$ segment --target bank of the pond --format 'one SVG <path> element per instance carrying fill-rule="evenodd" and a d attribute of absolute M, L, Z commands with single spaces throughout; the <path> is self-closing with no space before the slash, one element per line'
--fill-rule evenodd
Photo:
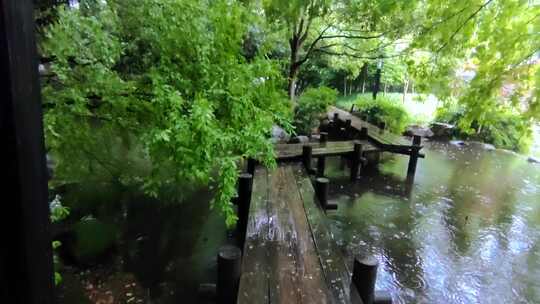
<path fill-rule="evenodd" d="M 351 258 L 356 254 L 373 254 L 380 262 L 378 289 L 390 290 L 396 303 L 536 303 L 540 297 L 540 179 L 540 165 L 529 163 L 525 156 L 498 150 L 492 151 L 484 150 L 482 145 L 459 146 L 429 141 L 424 149 L 427 157 L 419 162 L 414 184 L 410 187 L 405 181 L 406 157 L 386 155 L 378 170 L 352 184 L 348 180 L 346 173 L 339 169 L 339 160 L 331 161 L 328 173 L 332 180 L 331 199 L 339 204 L 339 211 L 329 214 L 333 221 L 334 234 L 346 255 Z"/>

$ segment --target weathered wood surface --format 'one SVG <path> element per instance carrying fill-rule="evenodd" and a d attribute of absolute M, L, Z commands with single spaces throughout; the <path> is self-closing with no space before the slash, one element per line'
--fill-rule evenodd
<path fill-rule="evenodd" d="M 350 273 L 341 254 L 331 236 L 323 211 L 317 203 L 312 185 L 305 169 L 299 165 L 279 165 L 276 169 L 271 171 L 261 167 L 256 169 L 246 238 L 238 299 L 238 303 L 351 303 L 350 281 Z"/>
<path fill-rule="evenodd" d="M 380 149 L 376 147 L 367 140 L 352 140 L 350 141 L 338 141 L 322 143 L 314 142 L 310 143 L 288 144 L 276 144 L 275 146 L 276 156 L 277 160 L 289 160 L 303 157 L 302 156 L 302 147 L 306 145 L 312 146 L 312 157 L 325 156 L 333 156 L 344 155 L 353 152 L 355 143 L 361 143 L 363 147 L 363 152 L 371 152 L 380 151 Z"/>
<path fill-rule="evenodd" d="M 368 131 L 369 142 L 384 151 L 409 155 L 418 153 L 418 151 L 423 147 L 420 145 L 416 146 L 401 136 L 388 131 L 383 130 L 380 128 L 344 110 L 332 106 L 328 113 L 328 118 L 333 119 L 335 113 L 339 114 L 339 119 L 342 125 L 349 119 L 351 122 L 351 126 L 359 132 L 364 126 Z M 422 158 L 425 156 L 420 154 L 417 156 Z"/>

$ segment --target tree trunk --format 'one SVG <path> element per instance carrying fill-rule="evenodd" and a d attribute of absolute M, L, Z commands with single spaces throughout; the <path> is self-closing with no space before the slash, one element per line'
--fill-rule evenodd
<path fill-rule="evenodd" d="M 347 80 L 345 75 L 344 78 L 344 82 L 343 95 L 346 96 L 347 96 Z"/>
<path fill-rule="evenodd" d="M 353 80 L 351 80 L 351 82 L 349 86 L 349 95 L 352 95 L 353 84 Z"/>
<path fill-rule="evenodd" d="M 297 69 L 293 71 L 292 68 L 290 72 L 289 71 L 288 86 L 288 94 L 291 101 L 295 102 L 296 85 L 297 79 L 298 70 Z"/>
<path fill-rule="evenodd" d="M 298 61 L 298 53 L 301 47 L 301 44 L 299 40 L 298 36 L 293 36 L 289 41 L 291 50 L 291 54 L 289 71 L 288 80 L 288 94 L 291 101 L 295 104 L 295 99 L 297 79 L 298 74 L 300 66 L 300 64 Z"/>
<path fill-rule="evenodd" d="M 384 95 L 388 94 L 387 93 L 387 83 L 385 83 L 384 86 Z"/>
<path fill-rule="evenodd" d="M 365 79 L 363 79 L 362 84 L 362 91 L 361 89 L 363 95 L 365 92 Z"/>
<path fill-rule="evenodd" d="M 409 80 L 407 77 L 404 82 L 403 91 L 403 101 L 404 105 L 406 101 L 406 97 L 409 85 Z"/>

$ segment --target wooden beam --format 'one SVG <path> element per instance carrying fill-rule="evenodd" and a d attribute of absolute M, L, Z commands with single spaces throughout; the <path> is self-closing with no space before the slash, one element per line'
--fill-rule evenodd
<path fill-rule="evenodd" d="M 48 304 L 53 302 L 53 269 L 48 200 L 46 167 L 38 70 L 38 64 L 34 33 L 33 0 L 0 0 L 0 56 L 1 74 L 0 82 L 2 98 L 0 98 L 0 137 L 2 141 L 3 178 L 2 187 L 2 212 L 5 216 L 2 221 L 3 241 L 4 246 L 0 254 L 0 297 L 3 303 Z"/>

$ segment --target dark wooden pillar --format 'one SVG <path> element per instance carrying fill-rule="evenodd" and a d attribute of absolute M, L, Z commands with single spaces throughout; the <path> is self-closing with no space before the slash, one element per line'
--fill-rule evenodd
<path fill-rule="evenodd" d="M 384 122 L 380 122 L 379 126 L 381 134 L 382 133 L 385 131 L 386 127 L 386 123 Z"/>
<path fill-rule="evenodd" d="M 303 148 L 302 153 L 303 156 L 302 157 L 303 164 L 306 169 L 309 175 L 312 171 L 311 165 L 312 161 L 312 146 L 308 145 L 305 145 L 301 148 Z"/>
<path fill-rule="evenodd" d="M 221 247 L 218 253 L 217 262 L 218 269 L 217 272 L 218 277 L 217 280 L 217 296 L 219 304 L 232 304 L 236 303 L 240 277 L 241 275 L 241 251 L 238 247 L 230 245 L 226 245 Z"/>
<path fill-rule="evenodd" d="M 317 198 L 319 201 L 321 207 L 325 210 L 335 210 L 337 209 L 337 205 L 328 203 L 329 181 L 329 179 L 324 177 L 320 177 L 315 179 L 315 191 Z"/>
<path fill-rule="evenodd" d="M 361 160 L 363 151 L 362 144 L 358 143 L 354 143 L 354 150 L 351 155 L 351 157 L 350 180 L 353 181 L 357 180 L 360 171 L 361 165 Z"/>
<path fill-rule="evenodd" d="M 0 225 L 2 233 L 3 248 L 0 252 L 0 297 L 2 303 L 48 304 L 53 302 L 53 269 L 47 186 L 47 177 L 42 119 L 42 112 L 38 74 L 38 60 L 36 50 L 34 33 L 35 29 L 33 18 L 33 0 L 0 0 L 0 95 L 0 129 L 3 182 L 1 183 L 2 203 L 2 212 L 5 216 Z"/>
<path fill-rule="evenodd" d="M 317 177 L 324 177 L 325 167 L 325 159 L 326 159 L 324 155 L 320 155 L 317 159 Z"/>
<path fill-rule="evenodd" d="M 242 249 L 244 245 L 250 206 L 252 190 L 253 175 L 249 173 L 243 173 L 239 175 L 238 182 L 238 230 L 240 237 L 240 245 Z"/>
<path fill-rule="evenodd" d="M 348 119 L 345 121 L 344 134 L 341 136 L 345 139 L 350 139 L 352 132 L 352 128 L 351 123 L 352 123 L 351 119 Z"/>
<path fill-rule="evenodd" d="M 360 131 L 360 139 L 363 140 L 367 140 L 368 138 L 368 131 L 367 127 L 362 127 Z"/>
<path fill-rule="evenodd" d="M 326 143 L 328 140 L 328 133 L 326 132 L 320 132 L 320 143 Z"/>
<path fill-rule="evenodd" d="M 378 265 L 378 261 L 372 257 L 367 257 L 369 258 L 361 259 L 355 258 L 353 268 L 352 284 L 355 286 L 361 299 L 364 304 L 392 304 L 392 297 L 388 292 L 382 291 L 376 292 L 375 289 Z"/>
<path fill-rule="evenodd" d="M 411 152 L 408 166 L 407 175 L 414 175 L 416 171 L 417 163 L 419 155 L 419 147 L 421 144 L 421 137 L 417 135 L 416 135 L 414 136 L 413 137 L 413 142 L 412 140 L 413 147 L 411 150 Z"/>
<path fill-rule="evenodd" d="M 375 287 L 377 274 L 378 262 L 375 258 L 368 258 L 360 260 L 355 257 L 353 268 L 353 273 L 352 280 L 357 289 L 362 300 L 364 304 L 373 304 L 375 296 Z"/>
<path fill-rule="evenodd" d="M 251 174 L 253 177 L 255 170 L 256 164 L 256 160 L 252 158 L 248 158 L 247 163 L 246 169 L 247 173 Z"/>

